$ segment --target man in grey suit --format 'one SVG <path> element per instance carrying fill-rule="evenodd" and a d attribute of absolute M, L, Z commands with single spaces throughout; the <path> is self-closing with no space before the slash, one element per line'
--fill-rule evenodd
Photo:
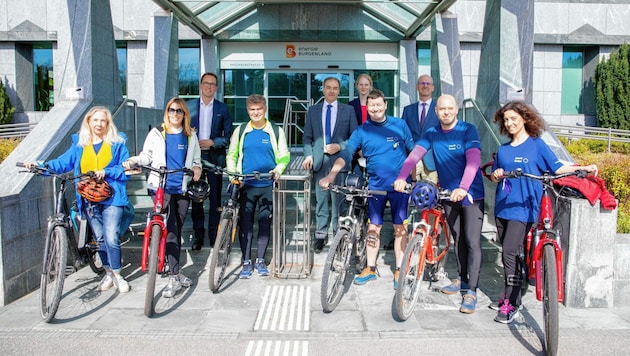
<path fill-rule="evenodd" d="M 306 118 L 303 139 L 305 160 L 302 167 L 307 170 L 313 170 L 313 178 L 315 182 L 328 175 L 335 161 L 339 156 L 340 152 L 344 149 L 351 134 L 357 127 L 357 120 L 354 110 L 351 106 L 338 102 L 337 98 L 340 92 L 340 81 L 336 78 L 330 77 L 325 79 L 323 84 L 324 102 L 309 107 Z M 314 184 L 316 192 L 316 228 L 314 249 L 316 253 L 321 252 L 326 242 L 329 226 L 335 231 L 337 227 L 339 208 L 341 202 L 335 193 L 322 189 L 318 184 Z M 343 182 L 345 175 L 341 174 L 337 176 L 336 184 Z M 347 164 L 342 172 L 347 172 L 351 167 Z"/>
<path fill-rule="evenodd" d="M 407 124 L 411 131 L 414 142 L 418 142 L 425 131 L 429 128 L 440 124 L 435 111 L 435 102 L 432 98 L 432 94 L 435 88 L 431 76 L 424 74 L 419 76 L 416 86 L 419 96 L 419 101 L 415 103 L 405 106 L 403 110 L 402 118 Z M 416 169 L 415 176 L 411 176 L 413 180 L 429 179 L 437 183 L 438 178 L 432 152 L 427 152 L 423 159 L 418 162 Z"/>
<path fill-rule="evenodd" d="M 218 87 L 218 76 L 213 73 L 204 73 L 200 80 L 200 98 L 187 101 L 191 117 L 191 126 L 195 129 L 198 136 L 202 159 L 221 167 L 226 167 L 226 150 L 229 146 L 229 141 L 233 131 L 232 118 L 227 105 L 215 99 L 214 97 Z M 222 176 L 210 172 L 206 172 L 208 183 L 210 187 L 208 223 L 208 234 L 210 246 L 214 245 L 218 226 L 220 201 L 222 192 Z M 192 245 L 192 250 L 200 250 L 204 243 L 205 232 L 204 202 L 199 203 L 193 202 L 191 215 L 193 222 L 193 229 L 195 233 L 195 239 Z"/>

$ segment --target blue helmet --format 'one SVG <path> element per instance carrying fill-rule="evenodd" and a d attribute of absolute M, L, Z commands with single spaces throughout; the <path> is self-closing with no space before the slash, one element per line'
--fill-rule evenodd
<path fill-rule="evenodd" d="M 423 210 L 431 209 L 436 207 L 438 203 L 438 189 L 435 183 L 429 180 L 423 180 L 418 182 L 417 182 L 412 191 L 411 196 L 412 201 L 417 208 Z"/>
<path fill-rule="evenodd" d="M 353 173 L 349 173 L 346 177 L 345 181 L 345 185 L 357 188 L 363 188 L 365 182 L 362 176 Z"/>

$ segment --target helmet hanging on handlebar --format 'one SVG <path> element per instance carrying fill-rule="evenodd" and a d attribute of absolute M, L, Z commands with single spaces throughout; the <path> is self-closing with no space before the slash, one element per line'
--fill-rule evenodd
<path fill-rule="evenodd" d="M 429 180 L 423 180 L 418 182 L 417 182 L 412 191 L 411 196 L 412 201 L 417 208 L 423 210 L 432 209 L 436 207 L 438 203 L 438 189 L 435 183 Z"/>
<path fill-rule="evenodd" d="M 197 181 L 192 181 L 188 184 L 186 193 L 193 203 L 201 203 L 209 196 L 210 192 L 210 187 L 205 179 L 201 179 Z"/>

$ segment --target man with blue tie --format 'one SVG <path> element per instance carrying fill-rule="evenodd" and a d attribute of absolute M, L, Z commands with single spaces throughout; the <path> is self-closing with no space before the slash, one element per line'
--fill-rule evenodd
<path fill-rule="evenodd" d="M 200 80 L 200 98 L 187 101 L 191 117 L 191 126 L 196 130 L 202 154 L 201 158 L 221 167 L 226 167 L 226 150 L 229 146 L 229 141 L 233 131 L 232 119 L 227 105 L 215 99 L 214 97 L 218 87 L 218 76 L 213 73 L 204 73 Z M 207 172 L 206 176 L 210 187 L 208 223 L 208 234 L 210 246 L 214 246 L 218 224 L 220 202 L 222 191 L 222 176 Z M 192 246 L 192 250 L 200 250 L 204 243 L 205 233 L 204 203 L 193 202 L 191 212 L 195 237 Z"/>
<path fill-rule="evenodd" d="M 340 92 L 340 80 L 334 77 L 327 77 L 323 83 L 324 102 L 308 107 L 303 137 L 304 151 L 304 157 L 303 168 L 307 170 L 313 170 L 313 178 L 315 182 L 328 175 L 335 161 L 339 156 L 340 152 L 344 149 L 351 134 L 357 127 L 357 120 L 353 107 L 338 102 L 337 98 Z M 316 196 L 316 225 L 314 249 L 316 253 L 320 253 L 326 243 L 329 225 L 335 231 L 337 227 L 340 201 L 336 194 L 321 188 L 318 184 L 314 184 Z M 336 184 L 341 184 L 345 178 L 343 174 L 339 174 Z M 349 163 L 341 172 L 348 172 L 350 168 Z"/>
<path fill-rule="evenodd" d="M 410 129 L 414 142 L 417 143 L 428 128 L 440 125 L 435 110 L 435 103 L 432 98 L 432 94 L 435 88 L 431 76 L 427 74 L 419 75 L 416 86 L 420 100 L 404 107 L 402 117 Z M 437 183 L 438 177 L 434 160 L 432 154 L 426 154 L 423 159 L 417 163 L 415 176 L 412 174 L 412 180 L 416 180 L 429 179 Z"/>

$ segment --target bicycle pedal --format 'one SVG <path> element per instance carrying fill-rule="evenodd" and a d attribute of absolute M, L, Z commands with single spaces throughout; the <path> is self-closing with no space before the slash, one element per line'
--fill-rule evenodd
<path fill-rule="evenodd" d="M 76 272 L 78 270 L 73 266 L 66 266 L 65 269 L 65 276 L 68 276 Z"/>

